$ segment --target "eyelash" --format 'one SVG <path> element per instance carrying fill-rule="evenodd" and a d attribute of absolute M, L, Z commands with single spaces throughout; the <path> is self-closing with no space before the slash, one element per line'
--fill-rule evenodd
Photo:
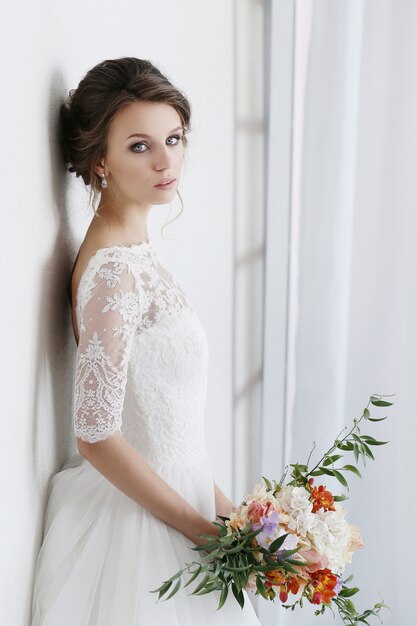
<path fill-rule="evenodd" d="M 146 152 L 145 150 L 137 151 L 133 150 L 134 147 L 138 145 L 147 145 L 143 142 L 136 142 L 130 146 L 130 150 L 135 153 L 138 154 Z M 180 140 L 182 139 L 183 135 L 173 135 L 169 137 L 168 138 L 168 139 L 172 138 L 176 138 L 178 141 L 178 143 L 174 144 L 172 144 L 173 146 L 174 147 L 178 145 Z"/>

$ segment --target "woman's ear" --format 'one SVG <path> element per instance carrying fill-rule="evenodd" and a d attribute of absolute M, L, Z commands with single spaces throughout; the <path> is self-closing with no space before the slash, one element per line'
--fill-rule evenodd
<path fill-rule="evenodd" d="M 100 176 L 101 177 L 106 174 L 104 163 L 102 160 L 101 162 L 94 166 L 94 172 Z"/>

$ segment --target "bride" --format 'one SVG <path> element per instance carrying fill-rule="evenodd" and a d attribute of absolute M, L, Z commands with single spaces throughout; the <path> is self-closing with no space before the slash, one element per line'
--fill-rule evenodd
<path fill-rule="evenodd" d="M 71 282 L 71 306 L 74 337 L 77 344 L 73 393 L 73 430 L 78 450 L 53 477 L 45 516 L 43 538 L 36 563 L 31 626 L 148 626 L 156 620 L 173 626 L 260 625 L 247 593 L 243 610 L 230 593 L 223 608 L 216 612 L 220 591 L 197 597 L 182 587 L 168 602 L 151 592 L 186 563 L 199 558 L 192 547 L 205 542 L 199 534 L 218 534 L 216 515 L 228 516 L 235 506 L 214 481 L 204 439 L 204 418 L 209 350 L 205 330 L 179 283 L 161 262 L 148 234 L 147 216 L 152 206 L 169 203 L 177 192 L 190 124 L 191 109 L 187 98 L 149 61 L 129 57 L 103 61 L 89 70 L 61 108 L 63 154 L 70 171 L 83 179 L 99 203 L 75 261 Z"/>

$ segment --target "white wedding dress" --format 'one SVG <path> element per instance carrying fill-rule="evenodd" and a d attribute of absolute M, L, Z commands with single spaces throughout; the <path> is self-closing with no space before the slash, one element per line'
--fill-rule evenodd
<path fill-rule="evenodd" d="M 208 519 L 216 522 L 213 476 L 204 441 L 204 419 L 209 349 L 204 328 L 176 280 L 161 263 L 151 243 L 147 241 L 129 246 L 116 245 L 98 249 L 89 260 L 78 286 L 76 313 L 79 341 L 75 365 L 73 426 L 75 435 L 89 442 L 103 440 L 118 431 L 134 446 L 158 474 Z M 191 549 L 195 544 L 176 529 L 162 521 L 117 488 L 77 452 L 71 457 L 53 477 L 45 516 L 43 540 L 36 563 L 31 626 L 149 626 L 156 623 L 171 626 L 259 626 L 260 622 L 246 592 L 244 609 L 240 607 L 230 589 L 225 605 L 217 611 L 220 591 L 199 596 L 190 594 L 200 578 L 165 601 L 149 591 L 158 587 L 188 562 L 199 559 L 199 552 Z"/>

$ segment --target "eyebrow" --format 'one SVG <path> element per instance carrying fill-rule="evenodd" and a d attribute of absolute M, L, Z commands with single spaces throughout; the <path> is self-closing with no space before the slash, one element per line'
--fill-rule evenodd
<path fill-rule="evenodd" d="M 126 140 L 132 137 L 145 137 L 150 139 L 151 137 L 148 135 L 144 133 L 135 133 L 131 135 L 129 135 L 126 139 Z M 182 130 L 182 126 L 178 126 L 167 134 L 170 134 L 178 130 Z"/>

